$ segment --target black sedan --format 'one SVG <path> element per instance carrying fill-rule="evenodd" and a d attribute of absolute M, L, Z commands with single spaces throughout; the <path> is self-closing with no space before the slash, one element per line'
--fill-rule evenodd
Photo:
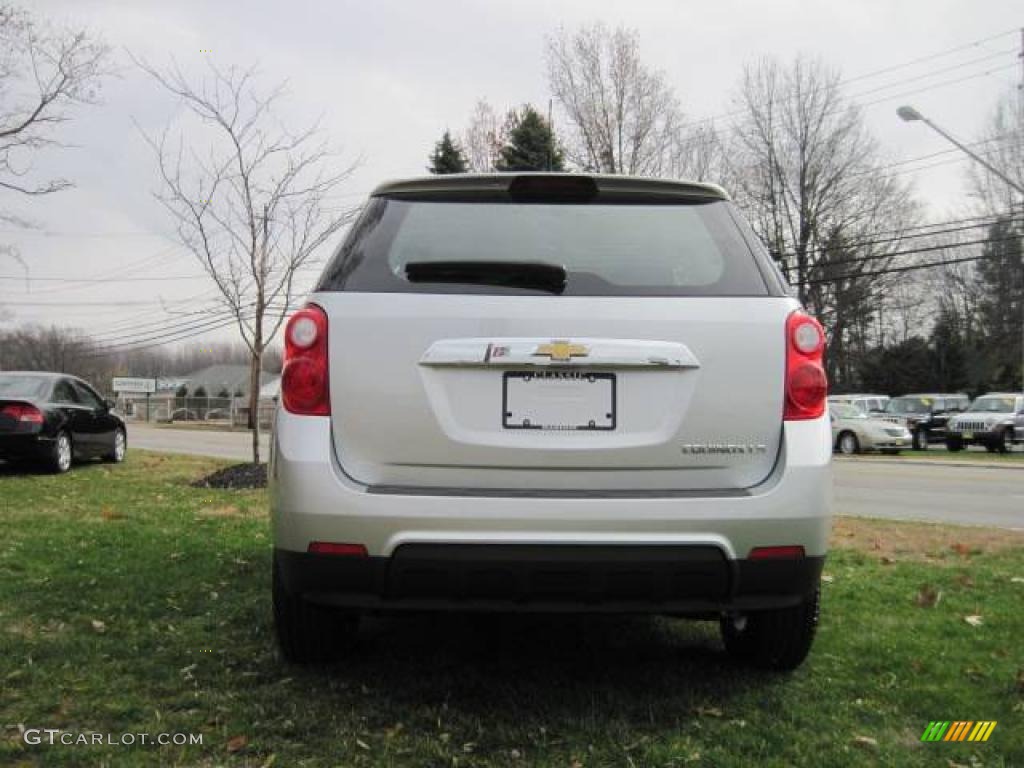
<path fill-rule="evenodd" d="M 73 460 L 97 457 L 114 462 L 124 461 L 127 445 L 125 422 L 113 410 L 114 403 L 105 400 L 87 383 L 71 375 L 39 372 L 0 372 L 0 461 L 40 461 L 53 472 L 62 473 L 70 469 Z"/>

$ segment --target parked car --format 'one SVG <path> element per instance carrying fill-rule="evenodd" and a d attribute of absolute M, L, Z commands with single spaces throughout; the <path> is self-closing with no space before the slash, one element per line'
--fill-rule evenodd
<path fill-rule="evenodd" d="M 114 463 L 125 459 L 127 444 L 124 420 L 113 410 L 114 403 L 101 397 L 90 385 L 78 378 L 64 374 L 37 372 L 1 372 L 0 377 L 0 459 L 7 461 L 38 461 L 57 473 L 68 472 L 74 459 L 101 457 Z"/>
<path fill-rule="evenodd" d="M 1014 444 L 1024 444 L 1024 395 L 1017 393 L 990 393 L 976 399 L 965 412 L 951 419 L 947 426 L 946 444 L 949 451 L 959 451 L 971 444 L 983 445 L 990 452 L 1008 452 Z"/>
<path fill-rule="evenodd" d="M 881 417 L 895 423 L 904 425 L 912 432 L 914 450 L 928 450 L 930 443 L 945 442 L 945 427 L 950 416 L 966 410 L 970 403 L 970 398 L 964 394 L 908 394 L 891 399 Z"/>
<path fill-rule="evenodd" d="M 821 326 L 803 311 L 723 190 L 713 185 L 588 174 L 502 174 L 429 177 L 379 186 L 321 276 L 308 305 L 290 318 L 271 453 L 274 617 L 280 649 L 289 660 L 310 661 L 336 656 L 366 611 L 570 611 L 639 612 L 719 619 L 726 649 L 740 659 L 768 668 L 794 668 L 806 657 L 814 637 L 830 519 L 830 436 Z"/>
<path fill-rule="evenodd" d="M 886 406 L 890 399 L 888 395 L 866 394 L 845 394 L 841 395 L 830 395 L 828 399 L 829 403 L 847 403 L 853 405 L 868 414 L 884 412 Z"/>
<path fill-rule="evenodd" d="M 834 450 L 847 455 L 876 450 L 884 453 L 895 454 L 911 446 L 912 436 L 907 428 L 887 420 L 872 417 L 851 403 L 830 403 L 829 407 Z"/>

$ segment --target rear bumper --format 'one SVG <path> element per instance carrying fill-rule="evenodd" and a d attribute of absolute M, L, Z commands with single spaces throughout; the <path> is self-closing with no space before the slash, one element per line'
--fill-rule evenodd
<path fill-rule="evenodd" d="M 53 439 L 44 437 L 35 432 L 31 434 L 0 434 L 0 459 L 40 459 L 45 457 L 52 447 Z"/>
<path fill-rule="evenodd" d="M 825 558 L 819 557 L 785 560 L 728 560 L 718 548 L 707 546 L 611 546 L 428 544 L 400 546 L 390 557 L 341 557 L 275 550 L 275 562 L 286 589 L 316 603 L 364 611 L 478 611 L 664 613 L 699 615 L 783 607 L 797 604 L 815 590 Z"/>
<path fill-rule="evenodd" d="M 534 596 L 536 563 L 548 573 L 548 557 L 564 548 L 584 563 L 570 582 L 588 585 L 558 603 L 560 610 L 575 605 L 604 610 L 640 609 L 683 612 L 791 604 L 803 597 L 821 569 L 831 520 L 831 435 L 828 419 L 785 423 L 780 456 L 770 476 L 757 486 L 727 493 L 695 492 L 671 495 L 639 492 L 635 495 L 533 493 L 523 489 L 503 494 L 485 494 L 468 490 L 406 489 L 398 493 L 357 484 L 337 465 L 328 417 L 296 417 L 278 409 L 270 452 L 270 506 L 275 552 L 291 589 L 319 600 L 363 608 L 510 607 L 553 603 Z M 410 557 L 421 558 L 430 547 L 442 547 L 440 561 L 457 555 L 452 546 L 484 547 L 492 554 L 516 547 L 526 564 L 502 566 L 503 580 L 514 585 L 506 595 L 466 597 L 463 570 L 440 580 L 449 586 L 435 596 L 412 596 L 394 586 Z M 598 585 L 608 583 L 606 551 L 612 559 L 633 558 L 636 573 L 644 571 L 663 551 L 672 554 L 666 568 L 687 568 L 704 553 L 715 553 L 714 589 L 702 577 L 693 582 L 699 589 L 689 593 L 653 592 L 644 598 L 614 599 L 615 587 L 604 597 Z M 364 545 L 370 558 L 349 560 L 306 554 L 311 541 Z M 752 548 L 801 545 L 808 557 L 801 561 L 748 562 Z M 663 578 L 654 573 L 639 582 L 650 585 Z"/>

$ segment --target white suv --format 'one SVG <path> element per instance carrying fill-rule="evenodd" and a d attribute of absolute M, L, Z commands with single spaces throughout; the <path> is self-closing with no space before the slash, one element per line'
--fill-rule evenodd
<path fill-rule="evenodd" d="M 512 174 L 442 176 L 380 185 L 323 274 L 307 306 L 290 319 L 271 459 L 275 616 L 280 647 L 288 660 L 313 661 L 335 657 L 363 612 L 416 610 L 641 612 L 720 619 L 726 649 L 754 665 L 792 669 L 806 658 L 817 622 L 819 581 L 830 526 L 831 448 L 821 327 L 791 298 L 781 276 L 722 190 L 710 185 L 613 176 Z"/>

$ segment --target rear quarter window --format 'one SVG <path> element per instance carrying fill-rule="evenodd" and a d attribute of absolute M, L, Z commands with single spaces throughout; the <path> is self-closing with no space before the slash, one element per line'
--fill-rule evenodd
<path fill-rule="evenodd" d="M 726 200 L 672 204 L 477 202 L 373 199 L 326 269 L 316 290 L 320 291 L 533 294 L 532 289 L 506 286 L 409 282 L 405 277 L 405 264 L 444 261 L 543 262 L 565 267 L 567 274 L 565 295 L 765 296 L 769 292 L 756 260 L 731 217 Z"/>

